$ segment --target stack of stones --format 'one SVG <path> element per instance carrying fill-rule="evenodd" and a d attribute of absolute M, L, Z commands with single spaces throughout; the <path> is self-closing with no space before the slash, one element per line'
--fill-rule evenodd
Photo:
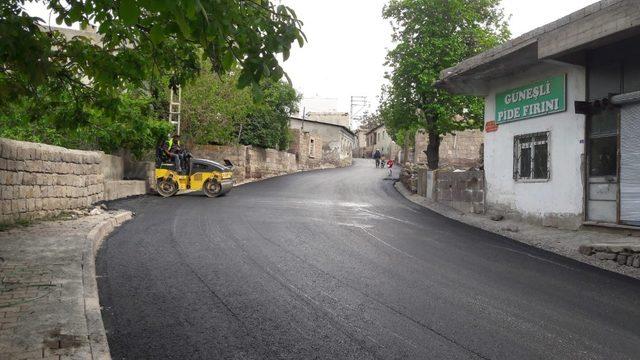
<path fill-rule="evenodd" d="M 579 251 L 583 254 L 589 256 L 593 256 L 599 260 L 614 261 L 621 265 L 632 266 L 640 269 L 640 244 L 635 243 L 635 244 L 630 243 L 628 244 L 620 243 L 622 244 L 598 244 L 584 245 L 580 246 Z"/>
<path fill-rule="evenodd" d="M 413 193 L 417 193 L 417 173 L 420 166 L 410 163 L 406 163 L 403 167 L 400 176 L 400 182 L 409 190 Z"/>
<path fill-rule="evenodd" d="M 87 207 L 103 199 L 103 177 L 100 166 L 102 153 L 76 150 L 42 144 L 0 139 L 0 223 L 13 223 L 19 220 L 29 220 L 56 215 L 65 210 Z"/>

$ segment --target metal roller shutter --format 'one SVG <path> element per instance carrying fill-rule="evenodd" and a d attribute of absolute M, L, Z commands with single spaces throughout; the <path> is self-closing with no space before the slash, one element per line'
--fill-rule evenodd
<path fill-rule="evenodd" d="M 634 103 L 622 107 L 621 111 L 620 144 L 621 157 L 620 166 L 620 218 L 621 222 L 632 225 L 640 225 L 640 103 Z"/>

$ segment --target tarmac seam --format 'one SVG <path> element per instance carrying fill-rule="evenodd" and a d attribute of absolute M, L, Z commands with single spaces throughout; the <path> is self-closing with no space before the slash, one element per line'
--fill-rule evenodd
<path fill-rule="evenodd" d="M 92 359 L 110 360 L 111 358 L 106 333 L 102 319 L 96 276 L 95 261 L 97 252 L 105 238 L 116 228 L 133 217 L 133 213 L 129 211 L 123 211 L 114 216 L 103 221 L 97 225 L 87 234 L 85 245 L 82 256 L 82 275 L 83 295 L 84 313 L 87 327 L 89 344 Z"/>

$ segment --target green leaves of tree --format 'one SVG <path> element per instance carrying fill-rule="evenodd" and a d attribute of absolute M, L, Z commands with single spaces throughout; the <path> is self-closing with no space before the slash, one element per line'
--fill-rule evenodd
<path fill-rule="evenodd" d="M 396 141 L 402 142 L 408 132 L 413 133 L 420 128 L 424 128 L 436 138 L 441 135 L 470 128 L 481 128 L 483 104 L 482 99 L 472 97 L 452 95 L 434 86 L 441 71 L 452 66 L 465 59 L 499 44 L 509 38 L 509 33 L 500 4 L 500 0 L 390 0 L 383 12 L 383 16 L 392 21 L 393 31 L 392 39 L 398 44 L 387 53 L 386 64 L 391 70 L 386 76 L 390 83 L 383 90 L 383 97 L 379 111 L 388 129 Z"/>
<path fill-rule="evenodd" d="M 187 84 L 182 90 L 183 99 L 182 114 L 182 132 L 192 138 L 196 144 L 226 144 L 239 143 L 283 150 L 288 148 L 289 136 L 288 121 L 291 114 L 297 110 L 300 97 L 287 82 L 263 79 L 259 85 L 252 85 L 251 89 L 247 88 L 239 89 L 236 84 L 241 76 L 237 71 L 220 77 L 208 70 L 208 64 L 203 64 L 204 71 L 194 81 Z M 251 93 L 257 89 L 260 100 L 252 101 L 257 96 Z"/>
<path fill-rule="evenodd" d="M 23 10 L 24 0 L 7 0 L 0 3 L 0 44 L 3 50 L 0 55 L 0 94 L 14 94 L 0 97 L 0 106 L 21 96 L 35 97 L 39 86 L 64 88 L 77 95 L 76 102 L 108 103 L 107 97 L 120 93 L 124 87 L 140 88 L 153 79 L 166 76 L 170 78 L 172 87 L 183 84 L 197 76 L 200 71 L 200 57 L 204 54 L 214 72 L 221 76 L 233 69 L 240 72 L 238 85 L 242 88 L 258 84 L 264 79 L 280 80 L 284 73 L 278 61 L 278 54 L 288 57 L 293 43 L 303 44 L 302 24 L 292 9 L 282 5 L 276 6 L 269 0 L 113 0 L 42 0 L 57 16 L 56 21 L 60 24 L 99 24 L 97 35 L 89 33 L 64 36 L 46 27 L 39 27 L 40 20 L 27 15 Z M 84 117 L 77 115 L 76 122 L 81 122 Z"/>
<path fill-rule="evenodd" d="M 137 23 L 141 11 L 140 7 L 136 4 L 135 0 L 119 0 L 119 15 L 125 25 L 133 25 Z"/>

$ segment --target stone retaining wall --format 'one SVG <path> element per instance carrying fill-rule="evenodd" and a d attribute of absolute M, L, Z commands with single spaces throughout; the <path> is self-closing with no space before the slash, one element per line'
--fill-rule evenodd
<path fill-rule="evenodd" d="M 245 177 L 250 178 L 257 179 L 291 173 L 298 171 L 298 167 L 295 154 L 279 151 L 272 149 L 266 149 L 254 147 L 248 147 L 246 160 Z"/>
<path fill-rule="evenodd" d="M 234 165 L 234 175 L 237 182 L 242 182 L 249 179 L 258 179 L 291 173 L 303 170 L 351 165 L 351 158 L 346 161 L 336 160 L 323 151 L 323 143 L 321 138 L 305 133 L 292 131 L 294 138 L 293 145 L 289 152 L 250 146 L 195 145 L 191 150 L 192 155 L 197 158 L 203 158 L 213 160 L 223 164 L 225 160 L 230 160 Z M 315 146 L 309 146 L 312 139 Z M 313 154 L 308 153 L 312 150 Z"/>
<path fill-rule="evenodd" d="M 30 220 L 58 214 L 62 211 L 89 206 L 103 199 L 103 177 L 101 165 L 103 152 L 72 150 L 56 146 L 5 139 L 0 139 L 0 207 L 1 211 L 0 223 L 12 223 L 19 220 Z"/>
<path fill-rule="evenodd" d="M 234 165 L 234 176 L 237 182 L 241 182 L 245 180 L 246 174 L 247 146 L 240 145 L 234 146 L 212 145 L 195 145 L 190 151 L 195 158 L 202 158 L 212 160 L 224 164 L 224 160 L 227 159 L 231 161 Z"/>

